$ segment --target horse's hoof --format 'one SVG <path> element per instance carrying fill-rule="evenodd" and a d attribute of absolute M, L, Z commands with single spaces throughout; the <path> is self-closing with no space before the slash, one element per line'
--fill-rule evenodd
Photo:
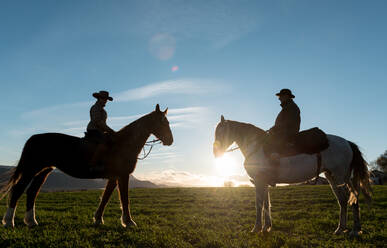
<path fill-rule="evenodd" d="M 262 232 L 262 229 L 261 228 L 257 228 L 255 225 L 254 227 L 251 231 L 251 233 L 258 233 L 258 234 Z"/>
<path fill-rule="evenodd" d="M 334 235 L 340 235 L 349 231 L 348 230 L 347 228 L 342 228 L 340 227 L 336 229 L 334 233 Z"/>
<path fill-rule="evenodd" d="M 37 222 L 35 223 L 25 224 L 28 226 L 26 227 L 32 228 L 38 226 L 38 223 Z"/>
<path fill-rule="evenodd" d="M 137 227 L 137 224 L 131 219 L 126 221 L 121 223 L 124 228 L 133 227 Z"/>
<path fill-rule="evenodd" d="M 24 219 L 24 223 L 30 228 L 37 226 L 38 226 L 38 222 L 35 220 L 30 221 L 26 219 Z"/>
<path fill-rule="evenodd" d="M 2 220 L 2 223 L 5 228 L 13 228 L 14 226 L 14 222 L 15 208 L 8 208 Z"/>
<path fill-rule="evenodd" d="M 11 221 L 9 221 L 3 220 L 2 223 L 5 229 L 6 228 L 14 228 L 14 223 Z"/>
<path fill-rule="evenodd" d="M 362 233 L 361 229 L 360 231 L 352 230 L 349 234 L 350 237 L 355 237 L 353 238 L 359 237 Z"/>
<path fill-rule="evenodd" d="M 32 227 L 37 226 L 38 224 L 38 223 L 35 218 L 35 213 L 34 209 L 32 209 L 28 211 L 25 214 L 25 216 L 23 220 L 26 225 L 31 228 Z"/>
<path fill-rule="evenodd" d="M 98 218 L 94 217 L 93 220 L 94 227 L 95 226 L 99 226 L 104 224 L 104 222 L 103 218 Z"/>
<path fill-rule="evenodd" d="M 262 232 L 265 233 L 269 233 L 271 230 L 271 226 L 267 226 L 263 227 L 263 228 Z"/>

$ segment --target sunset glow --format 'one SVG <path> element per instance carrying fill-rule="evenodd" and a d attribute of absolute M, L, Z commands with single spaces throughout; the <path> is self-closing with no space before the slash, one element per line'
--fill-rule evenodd
<path fill-rule="evenodd" d="M 226 153 L 221 157 L 215 159 L 214 161 L 216 169 L 220 176 L 224 177 L 226 179 L 231 176 L 237 174 L 239 171 L 239 167 L 236 161 L 233 157 Z"/>

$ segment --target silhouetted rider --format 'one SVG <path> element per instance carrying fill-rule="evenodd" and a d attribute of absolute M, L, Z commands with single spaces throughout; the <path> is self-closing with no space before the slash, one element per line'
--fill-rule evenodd
<path fill-rule="evenodd" d="M 102 138 L 104 133 L 114 133 L 114 130 L 107 126 L 106 122 L 107 118 L 107 113 L 104 108 L 108 100 L 112 102 L 113 98 L 109 96 L 109 92 L 105 91 L 101 91 L 99 92 L 93 93 L 93 97 L 97 98 L 97 100 L 95 104 L 91 107 L 90 112 L 90 122 L 88 123 L 87 130 L 88 133 L 93 136 L 97 136 Z"/>
<path fill-rule="evenodd" d="M 101 162 L 108 148 L 112 141 L 111 135 L 116 132 L 106 124 L 107 117 L 107 113 L 104 108 L 108 100 L 112 102 L 113 98 L 109 96 L 109 92 L 105 91 L 100 91 L 92 94 L 97 99 L 96 103 L 91 107 L 90 112 L 90 121 L 87 127 L 87 135 L 93 140 L 97 140 L 99 144 L 94 152 L 93 157 L 88 161 L 91 167 L 89 172 L 103 172 L 105 168 L 105 163 Z"/>
<path fill-rule="evenodd" d="M 282 109 L 276 118 L 275 125 L 268 131 L 274 142 L 278 147 L 278 152 L 281 153 L 282 151 L 281 147 L 285 147 L 287 143 L 292 143 L 295 137 L 299 132 L 301 119 L 300 116 L 300 110 L 296 104 L 293 100 L 295 97 L 289 89 L 282 89 L 279 93 L 275 94 L 279 97 L 281 104 Z"/>
<path fill-rule="evenodd" d="M 295 97 L 289 89 L 282 89 L 279 93 L 275 94 L 278 96 L 281 103 L 282 110 L 278 115 L 276 119 L 275 124 L 268 132 L 269 136 L 267 142 L 264 146 L 266 155 L 269 157 L 269 161 L 271 165 L 275 168 L 279 163 L 280 154 L 286 153 L 286 149 L 289 149 L 299 131 L 301 121 L 299 108 L 293 100 Z M 273 185 L 275 180 L 276 174 L 275 169 L 272 176 L 272 182 L 269 182 L 269 184 Z"/>

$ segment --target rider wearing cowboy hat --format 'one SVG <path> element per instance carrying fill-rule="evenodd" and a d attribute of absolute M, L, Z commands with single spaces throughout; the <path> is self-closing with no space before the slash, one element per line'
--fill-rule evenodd
<path fill-rule="evenodd" d="M 103 133 L 114 133 L 114 130 L 107 126 L 106 122 L 107 118 L 107 113 L 104 108 L 108 100 L 112 102 L 113 98 L 109 96 L 109 92 L 105 91 L 101 91 L 99 92 L 93 93 L 93 97 L 97 99 L 96 103 L 91 107 L 90 112 L 90 122 L 88 123 L 87 130 L 90 134 L 91 133 L 95 134 L 102 137 Z M 99 134 L 96 133 L 98 132 Z"/>
<path fill-rule="evenodd" d="M 272 177 L 272 182 L 269 182 L 270 185 L 275 186 L 276 168 L 279 164 L 280 154 L 285 153 L 287 149 L 291 146 L 296 136 L 299 132 L 301 119 L 300 116 L 300 111 L 297 105 L 293 100 L 295 97 L 289 89 L 283 89 L 278 93 L 276 94 L 280 100 L 282 109 L 278 115 L 276 119 L 275 124 L 268 132 L 269 135 L 267 143 L 263 146 L 266 154 L 269 158 L 270 165 L 274 169 Z"/>
<path fill-rule="evenodd" d="M 295 97 L 289 89 L 282 89 L 277 95 L 281 103 L 282 110 L 278 115 L 276 119 L 275 124 L 269 131 L 269 135 L 274 135 L 278 139 L 282 141 L 280 142 L 287 143 L 292 142 L 294 138 L 299 132 L 301 119 L 300 116 L 300 110 L 296 104 L 293 100 Z"/>
<path fill-rule="evenodd" d="M 108 146 L 111 141 L 111 135 L 116 132 L 106 124 L 107 117 L 107 113 L 104 108 L 108 100 L 112 102 L 113 98 L 109 96 L 109 92 L 105 91 L 100 91 L 92 94 L 97 99 L 96 103 L 91 107 L 90 112 L 90 121 L 87 127 L 87 135 L 92 137 L 93 139 L 97 139 L 99 143 L 90 161 L 91 168 L 90 169 L 91 172 L 103 172 L 105 168 L 101 161 L 103 158 L 105 153 L 108 149 Z"/>

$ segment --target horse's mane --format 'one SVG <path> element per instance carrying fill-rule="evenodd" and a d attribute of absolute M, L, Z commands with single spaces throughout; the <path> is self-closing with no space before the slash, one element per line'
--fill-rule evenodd
<path fill-rule="evenodd" d="M 262 136 L 260 135 L 265 135 L 266 133 L 265 131 L 252 124 L 248 123 L 241 122 L 229 120 L 226 120 L 230 122 L 232 126 L 236 127 L 236 126 L 240 127 L 243 126 L 244 128 L 244 132 L 249 133 L 255 133 L 257 135 Z"/>
<path fill-rule="evenodd" d="M 138 124 L 143 122 L 147 120 L 152 113 L 155 113 L 153 112 L 150 113 L 145 115 L 123 127 L 118 131 L 118 133 L 122 133 L 129 134 L 133 133 L 134 130 L 139 131 L 135 128 L 139 125 Z"/>

